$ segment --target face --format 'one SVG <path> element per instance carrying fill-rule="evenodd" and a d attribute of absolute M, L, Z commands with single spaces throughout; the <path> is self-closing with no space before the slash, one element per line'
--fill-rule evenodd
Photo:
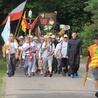
<path fill-rule="evenodd" d="M 41 39 L 40 42 L 43 43 L 44 41 L 44 39 Z"/>
<path fill-rule="evenodd" d="M 69 40 L 68 39 L 67 37 L 63 37 L 65 38 L 63 39 L 65 42 Z"/>
<path fill-rule="evenodd" d="M 14 41 L 14 37 L 10 35 L 9 37 L 9 41 L 12 42 Z"/>
<path fill-rule="evenodd" d="M 77 34 L 76 33 L 72 33 L 72 37 L 74 40 L 77 36 Z"/>
<path fill-rule="evenodd" d="M 40 41 L 37 39 L 35 40 L 33 41 L 37 43 Z"/>
<path fill-rule="evenodd" d="M 32 40 L 34 39 L 30 38 L 30 42 L 34 41 Z"/>
<path fill-rule="evenodd" d="M 27 37 L 25 40 L 26 43 L 29 43 L 30 41 L 29 37 L 28 39 Z"/>
<path fill-rule="evenodd" d="M 96 39 L 94 40 L 95 44 L 97 44 L 98 46 L 98 39 Z"/>
<path fill-rule="evenodd" d="M 52 38 L 52 42 L 56 41 L 55 40 L 55 38 Z"/>
<path fill-rule="evenodd" d="M 50 42 L 52 41 L 51 38 L 48 38 L 47 41 Z"/>
<path fill-rule="evenodd" d="M 20 38 L 20 41 L 23 41 L 23 38 Z"/>

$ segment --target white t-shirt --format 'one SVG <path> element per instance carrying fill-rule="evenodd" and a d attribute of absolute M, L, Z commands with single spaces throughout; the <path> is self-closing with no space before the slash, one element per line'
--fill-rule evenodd
<path fill-rule="evenodd" d="M 29 43 L 24 43 L 22 46 L 22 48 L 26 48 L 30 46 Z M 23 54 L 27 54 L 31 51 L 28 49 L 27 50 L 23 52 Z"/>
<path fill-rule="evenodd" d="M 66 42 L 62 41 L 61 44 L 61 49 L 62 57 L 65 58 L 67 54 L 67 52 L 68 42 Z"/>
<path fill-rule="evenodd" d="M 60 49 L 61 51 L 61 43 L 58 43 L 55 49 L 55 54 L 57 58 L 60 58 L 60 56 L 58 52 Z"/>
<path fill-rule="evenodd" d="M 53 43 L 52 44 L 50 43 L 49 45 L 49 49 L 47 49 L 43 50 L 42 57 L 45 58 L 52 58 L 54 56 L 52 55 L 48 56 L 49 51 L 50 52 L 54 52 L 55 51 L 55 47 Z M 42 49 L 43 48 L 46 46 L 46 42 L 45 41 L 42 45 Z"/>
<path fill-rule="evenodd" d="M 8 44 L 9 45 L 10 53 L 11 54 L 15 53 L 15 49 L 18 49 L 18 45 L 14 42 L 12 42 L 8 43 L 10 42 L 6 43 L 6 46 Z M 7 53 L 9 53 L 8 49 L 6 52 Z"/>

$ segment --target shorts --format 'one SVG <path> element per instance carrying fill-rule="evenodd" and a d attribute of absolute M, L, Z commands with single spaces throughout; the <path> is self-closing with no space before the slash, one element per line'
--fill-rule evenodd
<path fill-rule="evenodd" d="M 98 80 L 98 68 L 92 68 L 92 72 L 94 79 L 94 80 Z"/>
<path fill-rule="evenodd" d="M 52 63 L 53 59 L 52 58 L 48 58 L 47 60 L 47 58 L 43 58 L 43 66 L 46 67 L 52 67 Z"/>

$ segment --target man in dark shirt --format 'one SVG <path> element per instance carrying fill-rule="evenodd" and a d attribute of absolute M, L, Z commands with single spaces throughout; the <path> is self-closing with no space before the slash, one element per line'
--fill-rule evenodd
<path fill-rule="evenodd" d="M 75 76 L 78 77 L 78 73 L 80 61 L 80 59 L 82 56 L 82 49 L 80 40 L 77 38 L 77 36 L 76 32 L 73 32 L 72 35 L 72 40 L 71 38 L 68 42 L 68 46 L 67 57 L 69 59 L 69 63 L 70 67 L 71 77 L 74 78 Z"/>

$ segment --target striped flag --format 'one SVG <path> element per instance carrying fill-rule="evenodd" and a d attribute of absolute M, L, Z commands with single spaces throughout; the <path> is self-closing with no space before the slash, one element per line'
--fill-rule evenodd
<path fill-rule="evenodd" d="M 10 21 L 12 21 L 20 19 L 22 15 L 24 8 L 26 4 L 26 1 L 22 3 L 14 9 L 9 13 L 10 19 Z M 8 15 L 4 21 L 3 21 L 2 25 L 6 23 L 7 21 Z"/>

